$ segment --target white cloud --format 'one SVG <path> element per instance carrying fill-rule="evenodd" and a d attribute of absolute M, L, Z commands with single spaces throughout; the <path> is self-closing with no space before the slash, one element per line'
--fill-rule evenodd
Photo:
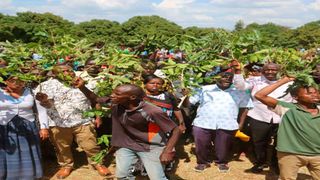
<path fill-rule="evenodd" d="M 216 9 L 225 21 L 229 24 L 229 28 L 232 27 L 231 24 L 235 24 L 237 20 L 241 19 L 247 24 L 254 22 L 260 23 L 261 24 L 271 22 L 281 25 L 292 27 L 296 27 L 308 22 L 316 20 L 320 17 L 320 11 L 314 10 L 318 7 L 320 0 L 317 0 L 314 2 L 310 5 L 303 0 L 289 0 L 285 1 L 275 0 L 262 1 L 240 0 L 211 0 L 210 2 L 214 8 L 212 9 Z M 313 9 L 309 8 L 312 4 Z"/>
<path fill-rule="evenodd" d="M 140 2 L 137 0 L 61 0 L 61 3 L 69 7 L 77 7 L 81 6 L 83 7 L 94 6 L 98 9 L 103 9 L 126 8 L 131 5 L 136 4 L 134 3 Z"/>
<path fill-rule="evenodd" d="M 211 22 L 215 19 L 213 17 L 201 14 L 195 14 L 197 15 L 193 15 L 194 19 L 195 19 L 200 21 Z"/>
<path fill-rule="evenodd" d="M 153 4 L 156 8 L 167 9 L 180 9 L 185 7 L 190 4 L 194 2 L 194 0 L 164 0 L 158 4 L 154 3 Z"/>
<path fill-rule="evenodd" d="M 249 11 L 248 15 L 253 16 L 275 16 L 279 14 L 280 13 L 273 9 L 253 9 Z"/>
<path fill-rule="evenodd" d="M 18 12 L 23 12 L 30 11 L 30 9 L 26 7 L 17 7 L 16 10 Z"/>
<path fill-rule="evenodd" d="M 320 0 L 316 0 L 308 6 L 311 7 L 309 8 L 320 11 Z"/>
<path fill-rule="evenodd" d="M 11 9 L 12 5 L 11 6 L 12 1 L 10 0 L 0 0 L 0 12 L 1 14 L 1 9 L 5 9 L 6 10 Z"/>
<path fill-rule="evenodd" d="M 0 3 L 0 7 L 5 8 L 10 6 L 11 4 L 11 0 L 1 0 Z"/>

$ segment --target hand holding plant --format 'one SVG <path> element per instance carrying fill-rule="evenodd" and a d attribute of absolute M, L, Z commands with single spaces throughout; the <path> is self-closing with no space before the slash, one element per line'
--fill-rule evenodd
<path fill-rule="evenodd" d="M 229 66 L 235 70 L 241 70 L 242 68 L 241 64 L 237 59 L 233 59 L 229 65 Z"/>

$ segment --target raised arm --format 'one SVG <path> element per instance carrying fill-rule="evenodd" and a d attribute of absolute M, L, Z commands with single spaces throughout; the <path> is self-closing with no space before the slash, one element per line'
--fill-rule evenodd
<path fill-rule="evenodd" d="M 101 104 L 97 102 L 98 98 L 98 96 L 93 92 L 85 86 L 85 83 L 83 79 L 79 77 L 78 78 L 77 77 L 73 83 L 73 85 L 81 91 L 89 100 L 91 104 L 92 108 L 97 108 L 95 109 L 100 110 L 102 109 Z M 96 115 L 95 118 L 95 124 L 98 129 L 101 126 L 102 122 L 102 120 L 100 116 Z"/>
<path fill-rule="evenodd" d="M 84 80 L 82 78 L 79 77 L 75 78 L 75 79 L 73 83 L 74 87 L 79 88 L 79 89 L 88 99 L 91 103 L 91 105 L 94 109 L 96 107 L 97 101 L 98 96 L 93 92 L 86 87 L 85 84 Z"/>
<path fill-rule="evenodd" d="M 275 83 L 268 86 L 260 90 L 255 94 L 255 98 L 264 104 L 268 106 L 268 107 L 275 108 L 278 102 L 278 100 L 272 97 L 268 96 L 271 93 L 276 89 L 282 85 L 291 81 L 295 79 L 294 78 L 284 77 Z"/>
<path fill-rule="evenodd" d="M 240 90 L 248 90 L 252 89 L 253 85 L 252 83 L 246 81 L 243 76 L 242 74 L 242 70 L 241 65 L 237 60 L 233 60 L 230 65 L 232 68 L 234 72 L 234 74 L 233 83 L 236 88 Z"/>

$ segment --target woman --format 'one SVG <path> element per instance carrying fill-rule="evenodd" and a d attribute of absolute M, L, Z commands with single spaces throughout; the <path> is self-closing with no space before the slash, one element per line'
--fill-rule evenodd
<path fill-rule="evenodd" d="M 144 100 L 153 104 L 161 108 L 169 117 L 169 118 L 173 120 L 174 116 L 177 120 L 179 125 L 179 130 L 183 133 L 184 133 L 186 129 L 181 111 L 177 106 L 177 102 L 174 96 L 166 91 L 163 91 L 164 81 L 163 79 L 152 74 L 144 77 L 144 82 L 146 94 Z M 146 171 L 140 159 L 138 161 L 130 171 L 135 176 L 139 174 L 143 176 L 147 175 Z M 174 163 L 173 161 L 165 166 L 165 171 L 171 171 L 173 167 Z"/>
<path fill-rule="evenodd" d="M 25 82 L 21 80 L 16 76 L 10 76 L 5 82 L 5 86 L 0 91 L 0 167 L 0 179 L 36 179 L 41 178 L 43 174 L 41 165 L 40 142 L 40 138 L 44 139 L 48 138 L 48 122 L 46 110 L 45 108 L 41 106 L 39 101 L 35 101 L 34 98 L 30 89 L 25 86 Z M 34 102 L 36 102 L 36 106 L 38 114 L 41 129 L 39 132 L 36 125 L 34 110 L 33 111 Z M 46 98 L 39 98 L 41 101 Z"/>
<path fill-rule="evenodd" d="M 175 117 L 179 124 L 179 129 L 184 133 L 186 129 L 181 111 L 177 106 L 177 102 L 174 96 L 166 91 L 163 91 L 164 80 L 154 75 L 150 75 L 145 78 L 144 82 L 146 94 L 145 100 L 161 108 L 172 120 L 175 115 Z"/>

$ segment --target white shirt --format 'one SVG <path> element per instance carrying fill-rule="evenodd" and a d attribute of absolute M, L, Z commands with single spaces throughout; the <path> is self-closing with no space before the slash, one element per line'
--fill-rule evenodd
<path fill-rule="evenodd" d="M 26 88 L 23 93 L 23 95 L 18 98 L 19 99 L 14 98 L 8 94 L 2 89 L 0 89 L 0 124 L 2 125 L 6 125 L 13 117 L 17 115 L 23 118 L 32 122 L 35 121 L 34 111 L 33 113 L 34 98 L 30 92 L 30 90 Z M 47 111 L 43 106 L 41 106 L 39 101 L 36 101 L 36 105 L 41 129 L 46 129 L 48 128 L 48 124 Z"/>
<path fill-rule="evenodd" d="M 237 89 L 244 90 L 251 90 L 252 99 L 253 99 L 254 108 L 250 110 L 249 111 L 247 115 L 256 120 L 268 123 L 272 120 L 274 124 L 278 124 L 281 120 L 280 116 L 275 113 L 272 111 L 265 105 L 256 99 L 254 96 L 258 91 L 267 86 L 276 82 L 277 81 L 271 81 L 267 80 L 263 75 L 260 79 L 251 80 L 246 82 L 241 74 L 235 74 L 234 77 L 234 85 Z M 269 96 L 275 98 L 275 99 L 287 102 L 292 102 L 293 100 L 290 94 L 285 95 L 287 96 L 282 97 L 290 84 L 292 84 L 292 81 L 281 86 L 268 95 Z"/>
<path fill-rule="evenodd" d="M 252 102 L 249 95 L 244 91 L 238 90 L 234 87 L 231 87 L 225 90 L 220 89 L 217 85 L 207 85 L 200 88 L 196 93 L 189 98 L 190 103 L 193 104 L 199 103 L 196 117 L 193 122 L 193 125 L 200 128 L 216 130 L 217 129 L 232 130 L 236 130 L 239 126 L 237 121 L 239 110 L 239 108 L 253 108 Z"/>

